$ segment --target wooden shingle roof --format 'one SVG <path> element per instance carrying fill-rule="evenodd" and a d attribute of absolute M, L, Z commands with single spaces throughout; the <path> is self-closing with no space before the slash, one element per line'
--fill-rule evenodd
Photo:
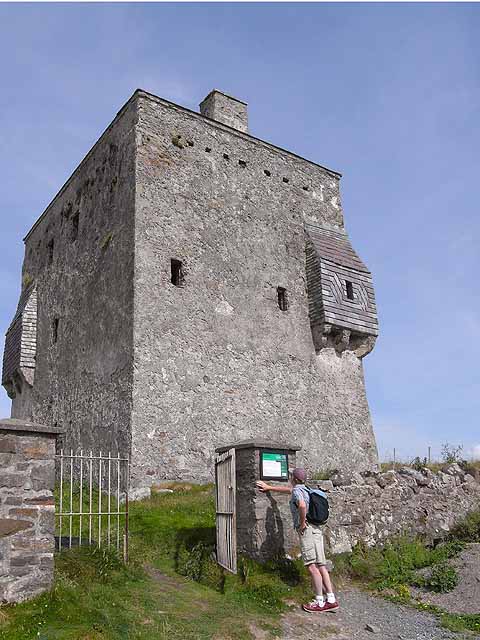
<path fill-rule="evenodd" d="M 354 250 L 347 235 L 344 231 L 310 224 L 305 224 L 306 230 L 319 255 L 324 259 L 345 267 L 369 274 L 370 272 L 366 266 Z"/>

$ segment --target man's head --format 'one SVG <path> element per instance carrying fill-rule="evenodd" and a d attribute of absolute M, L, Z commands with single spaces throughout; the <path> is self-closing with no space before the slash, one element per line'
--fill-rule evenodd
<path fill-rule="evenodd" d="M 298 484 L 302 484 L 306 481 L 307 477 L 307 475 L 305 469 L 301 468 L 296 468 L 291 471 L 291 477 L 294 483 Z"/>

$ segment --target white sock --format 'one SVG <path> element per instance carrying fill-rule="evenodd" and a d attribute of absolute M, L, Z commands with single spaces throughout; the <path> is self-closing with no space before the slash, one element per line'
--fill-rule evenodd
<path fill-rule="evenodd" d="M 323 605 L 325 604 L 323 595 L 317 595 L 316 598 L 317 603 L 321 606 L 325 606 Z"/>
<path fill-rule="evenodd" d="M 327 602 L 330 603 L 334 603 L 336 602 L 335 595 L 333 592 L 332 593 L 328 593 L 326 594 L 327 598 Z"/>

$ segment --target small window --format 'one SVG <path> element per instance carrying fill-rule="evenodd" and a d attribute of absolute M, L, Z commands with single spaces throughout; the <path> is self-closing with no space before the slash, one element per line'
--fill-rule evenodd
<path fill-rule="evenodd" d="M 247 164 L 246 161 L 242 160 L 239 160 L 238 162 L 239 166 L 243 167 L 241 168 L 246 168 Z"/>
<path fill-rule="evenodd" d="M 180 287 L 184 285 L 184 279 L 183 266 L 182 262 L 176 259 L 171 259 L 171 281 L 174 286 Z"/>
<path fill-rule="evenodd" d="M 287 311 L 288 309 L 288 303 L 287 292 L 285 288 L 281 287 L 277 287 L 277 291 L 278 305 L 281 311 Z"/>
<path fill-rule="evenodd" d="M 50 266 L 53 262 L 54 254 L 54 240 L 53 238 L 48 242 L 47 246 L 48 256 L 48 263 Z"/>
<path fill-rule="evenodd" d="M 52 340 L 53 344 L 57 343 L 58 337 L 59 318 L 54 318 L 52 325 Z"/>
<path fill-rule="evenodd" d="M 76 241 L 78 236 L 79 224 L 79 212 L 76 212 L 72 218 L 71 237 L 71 241 L 72 243 Z"/>
<path fill-rule="evenodd" d="M 265 169 L 264 172 L 264 174 L 268 177 L 272 176 L 271 175 L 271 172 L 269 170 Z"/>
<path fill-rule="evenodd" d="M 349 300 L 353 300 L 354 298 L 353 283 L 350 281 L 345 281 L 346 285 L 346 291 L 347 297 Z"/>

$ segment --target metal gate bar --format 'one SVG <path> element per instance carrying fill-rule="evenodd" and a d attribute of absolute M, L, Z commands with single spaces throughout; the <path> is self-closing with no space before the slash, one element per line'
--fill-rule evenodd
<path fill-rule="evenodd" d="M 94 455 L 92 451 L 88 455 L 81 451 L 76 455 L 71 448 L 69 455 L 62 450 L 55 456 L 59 467 L 59 508 L 57 514 L 59 526 L 59 550 L 62 550 L 62 536 L 64 519 L 68 519 L 68 544 L 68 548 L 72 547 L 74 517 L 78 522 L 78 544 L 82 545 L 84 519 L 88 519 L 88 545 L 96 544 L 99 549 L 105 543 L 120 552 L 122 546 L 124 561 L 128 562 L 128 505 L 129 457 L 112 456 L 110 451 L 107 455 Z M 96 542 L 93 538 L 94 518 L 98 518 L 98 538 Z M 78 487 L 78 511 L 74 507 L 74 486 Z M 69 483 L 67 505 L 64 498 L 67 483 Z M 97 509 L 95 509 L 95 497 L 94 490 L 98 491 Z M 88 508 L 84 508 L 84 498 L 88 494 Z M 121 532 L 123 527 L 123 541 L 121 539 Z M 121 519 L 125 519 L 121 528 Z M 104 504 L 101 498 L 105 498 Z M 106 529 L 104 519 L 106 517 Z"/>

